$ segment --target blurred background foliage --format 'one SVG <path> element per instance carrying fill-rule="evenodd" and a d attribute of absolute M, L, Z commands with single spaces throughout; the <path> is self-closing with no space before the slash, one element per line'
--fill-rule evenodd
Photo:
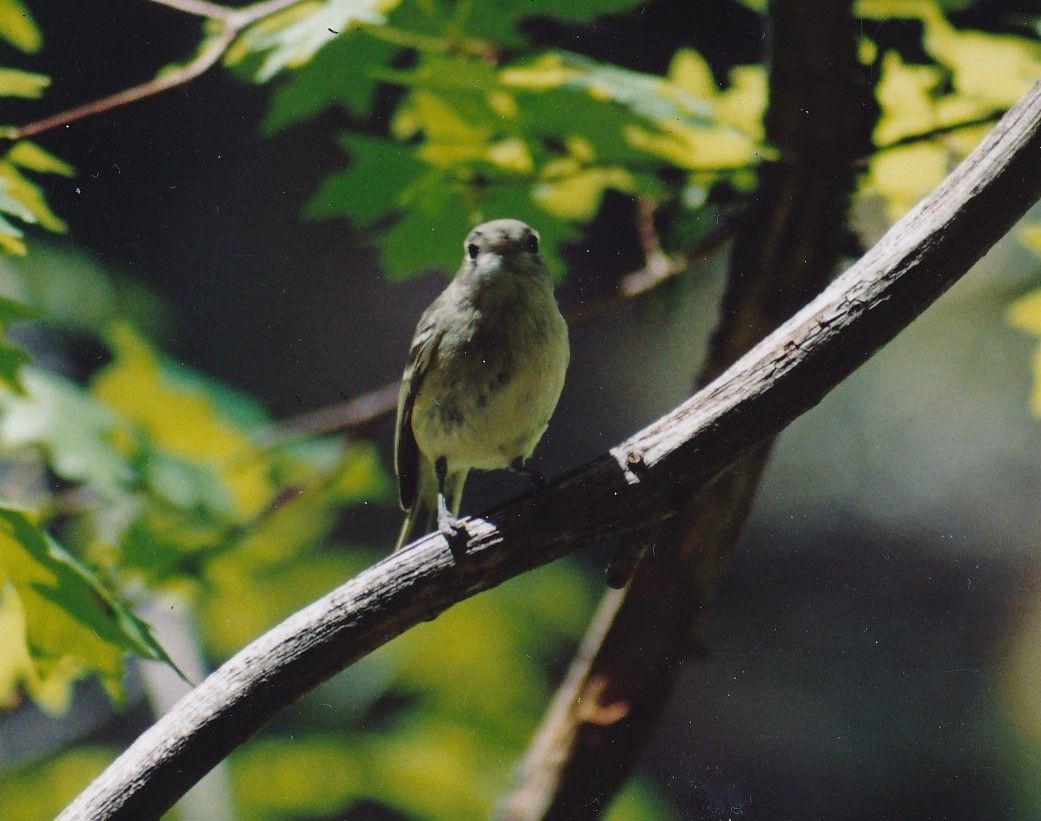
<path fill-rule="evenodd" d="M 684 256 L 733 218 L 756 185 L 756 166 L 776 156 L 764 140 L 763 2 L 478 2 L 439 0 L 313 0 L 255 5 L 203 19 L 177 0 L 77 9 L 46 0 L 0 0 L 0 96 L 5 97 L 0 165 L 0 569 L 0 789 L 5 820 L 49 818 L 186 687 L 167 662 L 193 682 L 270 626 L 384 555 L 397 523 L 384 427 L 345 437 L 292 428 L 285 419 L 396 378 L 415 317 L 440 284 L 423 273 L 454 271 L 466 231 L 478 220 L 509 214 L 538 226 L 566 308 L 585 308 L 647 259 L 646 215 L 665 253 Z M 924 320 L 786 436 L 719 613 L 718 654 L 687 679 L 702 700 L 674 707 L 648 756 L 648 769 L 612 807 L 610 818 L 754 817 L 882 818 L 913 806 L 921 817 L 1036 817 L 1041 746 L 1041 649 L 1037 641 L 1037 432 L 1026 411 L 1041 417 L 1041 343 L 1035 352 L 1032 397 L 1027 346 L 1041 341 L 1041 292 L 1036 287 L 1041 226 L 1022 227 L 1019 250 L 948 297 L 948 322 Z M 187 818 L 469 818 L 489 815 L 570 657 L 599 593 L 599 559 L 579 558 L 536 571 L 422 625 L 308 695 L 226 763 L 173 812 Z M 880 115 L 859 183 L 855 223 L 864 244 L 931 190 L 1041 74 L 1041 7 L 1019 1 L 857 0 L 860 58 L 874 80 Z M 719 259 L 586 335 L 577 334 L 569 389 L 539 457 L 554 471 L 572 467 L 667 408 L 687 390 L 719 291 Z M 218 69 L 170 93 L 25 138 L 18 125 L 187 67 L 235 26 Z M 965 422 L 963 440 L 995 432 L 984 455 L 938 437 L 923 405 Z M 502 497 L 510 479 L 476 481 L 467 507 Z M 908 710 L 918 738 L 872 735 L 871 716 L 890 728 Z M 942 558 L 928 548 L 938 531 L 966 547 Z M 927 653 L 908 624 L 946 644 Z M 963 727 L 954 742 L 931 724 Z M 801 636 L 795 660 L 777 650 Z M 836 542 L 852 561 L 838 570 Z M 835 630 L 815 632 L 831 612 Z"/>

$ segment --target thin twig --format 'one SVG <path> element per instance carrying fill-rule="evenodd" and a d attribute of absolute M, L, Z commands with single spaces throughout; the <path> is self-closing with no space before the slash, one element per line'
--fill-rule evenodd
<path fill-rule="evenodd" d="M 0 135 L 9 140 L 20 140 L 153 96 L 196 79 L 216 64 L 243 29 L 264 18 L 302 1 L 300 0 L 270 0 L 240 9 L 232 9 L 202 0 L 150 0 L 152 2 L 215 21 L 220 27 L 208 40 L 192 60 L 176 68 L 165 71 L 154 79 L 99 99 L 21 126 L 4 129 Z"/>
<path fill-rule="evenodd" d="M 856 163 L 858 170 L 867 167 L 873 157 L 881 153 L 912 146 L 924 142 L 930 141 L 963 130 L 991 125 L 998 121 L 1004 114 L 1006 110 L 997 110 L 985 115 L 971 119 L 934 127 L 923 131 L 905 135 L 888 143 L 875 147 L 870 155 L 860 158 Z"/>
<path fill-rule="evenodd" d="M 644 269 L 656 279 L 660 279 L 668 276 L 673 263 L 663 250 L 654 218 L 656 210 L 654 201 L 647 197 L 638 197 L 636 201 L 636 226 L 638 238 L 644 255 Z"/>

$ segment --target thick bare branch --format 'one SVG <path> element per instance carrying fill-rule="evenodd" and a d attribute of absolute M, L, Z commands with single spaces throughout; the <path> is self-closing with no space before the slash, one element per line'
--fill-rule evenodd
<path fill-rule="evenodd" d="M 645 531 L 648 526 L 672 518 L 689 497 L 756 444 L 774 434 L 812 406 L 908 324 L 982 256 L 1041 195 L 1041 83 L 1004 117 L 981 146 L 931 195 L 902 220 L 850 270 L 697 395 L 591 463 L 552 484 L 541 493 L 464 521 L 472 537 L 464 557 L 457 562 L 441 537 L 434 534 L 394 554 L 272 629 L 224 664 L 146 732 L 63 812 L 61 819 L 138 819 L 158 816 L 204 773 L 305 691 L 421 621 L 436 616 L 456 602 L 601 538 Z"/>

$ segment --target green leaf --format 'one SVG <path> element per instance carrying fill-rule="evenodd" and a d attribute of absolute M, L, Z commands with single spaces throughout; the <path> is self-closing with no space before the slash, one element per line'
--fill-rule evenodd
<path fill-rule="evenodd" d="M 0 38 L 24 52 L 33 53 L 37 52 L 42 44 L 42 37 L 26 6 L 19 0 L 0 0 Z"/>
<path fill-rule="evenodd" d="M 316 118 L 329 108 L 341 107 L 357 117 L 365 117 L 373 103 L 377 82 L 373 75 L 374 68 L 384 65 L 400 49 L 368 35 L 363 31 L 357 31 L 337 38 L 319 52 L 307 63 L 287 75 L 274 91 L 270 107 L 263 124 L 264 132 L 271 134 L 290 125 Z"/>
<path fill-rule="evenodd" d="M 331 586 L 361 570 L 369 557 L 333 548 L 328 542 L 345 506 L 386 499 L 391 495 L 391 482 L 381 464 L 377 450 L 370 443 L 352 442 L 336 461 L 305 478 L 297 476 L 301 490 L 284 501 L 205 566 L 206 592 L 199 611 L 210 648 L 219 654 L 231 653 L 306 603 L 327 592 Z"/>
<path fill-rule="evenodd" d="M 285 68 L 296 68 L 309 62 L 322 47 L 352 27 L 362 23 L 379 25 L 385 21 L 387 12 L 397 4 L 398 0 L 311 0 L 291 7 L 259 22 L 245 32 L 227 56 L 228 63 L 236 64 L 252 53 L 264 54 L 263 61 L 256 75 L 257 82 L 265 82 Z"/>
<path fill-rule="evenodd" d="M 18 256 L 25 256 L 27 252 L 27 248 L 21 238 L 25 235 L 22 231 L 13 225 L 0 214 L 0 248 L 11 254 Z M 0 189 L 0 197 L 2 197 L 2 189 Z"/>
<path fill-rule="evenodd" d="M 174 364 L 158 353 L 127 324 L 113 326 L 108 337 L 115 359 L 93 377 L 90 393 L 120 416 L 129 439 L 128 448 L 148 464 L 159 450 L 176 460 L 163 462 L 164 469 L 180 462 L 195 465 L 189 472 L 178 471 L 174 480 L 168 472 L 149 476 L 160 483 L 153 487 L 166 496 L 178 482 L 189 482 L 176 496 L 179 500 L 204 498 L 212 476 L 218 479 L 224 492 L 211 495 L 206 505 L 212 512 L 242 523 L 253 519 L 268 507 L 276 491 L 269 474 L 269 465 L 255 439 L 255 429 L 268 421 L 260 407 L 243 395 Z"/>
<path fill-rule="evenodd" d="M 310 218 L 325 218 L 333 216 L 343 216 L 362 226 L 369 226 L 406 205 L 408 192 L 418 178 L 429 173 L 429 166 L 415 158 L 412 147 L 390 141 L 361 136 L 346 135 L 341 138 L 340 143 L 352 158 L 349 168 L 327 178 L 304 212 Z"/>
<path fill-rule="evenodd" d="M 607 100 L 626 107 L 634 113 L 653 121 L 676 120 L 702 125 L 716 125 L 716 120 L 711 103 L 662 77 L 633 71 L 568 52 L 554 52 L 541 57 L 531 63 L 505 70 L 503 80 L 506 86 L 546 88 L 556 74 L 556 87 L 586 91 L 596 99 Z"/>
<path fill-rule="evenodd" d="M 23 140 L 16 143 L 7 153 L 7 160 L 16 165 L 40 173 L 50 173 L 68 177 L 74 176 L 75 172 L 74 167 L 30 141 Z"/>
<path fill-rule="evenodd" d="M 415 186 L 411 192 L 408 206 L 388 229 L 381 233 L 379 245 L 381 265 L 392 280 L 399 280 L 431 270 L 440 270 L 453 275 L 462 260 L 462 244 L 473 223 L 470 203 L 460 189 L 449 187 L 438 175 L 430 175 L 424 184 Z"/>
<path fill-rule="evenodd" d="M 24 397 L 0 392 L 0 442 L 7 449 L 30 446 L 43 448 L 48 455 L 51 467 L 59 476 L 70 481 L 84 483 L 106 498 L 114 498 L 123 494 L 135 475 L 125 457 L 116 450 L 114 440 L 118 425 L 117 416 L 68 380 L 35 368 L 24 368 L 20 376 L 25 389 Z"/>
<path fill-rule="evenodd" d="M 0 97 L 39 98 L 50 83 L 49 77 L 36 73 L 28 72 L 15 69 L 0 67 Z"/>
<path fill-rule="evenodd" d="M 65 222 L 52 212 L 45 199 L 42 190 L 19 171 L 16 165 L 6 159 L 0 161 L 0 212 L 6 212 L 28 223 L 36 223 L 54 232 L 64 232 L 66 228 Z"/>
<path fill-rule="evenodd" d="M 24 617 L 24 633 L 3 644 L 7 653 L 28 649 L 34 668 L 24 683 L 33 696 L 48 692 L 42 706 L 62 711 L 68 703 L 70 684 L 87 672 L 97 674 L 113 697 L 121 697 L 125 653 L 132 652 L 143 658 L 171 663 L 169 658 L 151 634 L 147 625 L 111 594 L 91 572 L 34 523 L 24 510 L 0 503 L 0 593 L 7 607 L 16 600 Z"/>

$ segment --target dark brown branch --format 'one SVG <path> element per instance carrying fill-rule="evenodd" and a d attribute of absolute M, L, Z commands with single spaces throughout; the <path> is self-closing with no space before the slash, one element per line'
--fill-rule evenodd
<path fill-rule="evenodd" d="M 138 819 L 158 816 L 206 772 L 304 692 L 411 627 L 438 614 L 459 601 L 585 545 L 616 535 L 627 536 L 674 517 L 691 495 L 763 439 L 773 435 L 811 407 L 907 325 L 979 259 L 1041 195 L 1041 83 L 1007 114 L 983 143 L 940 187 L 903 219 L 849 271 L 696 396 L 591 463 L 552 484 L 541 493 L 465 521 L 472 537 L 464 557 L 456 562 L 441 536 L 431 535 L 384 560 L 269 631 L 224 664 L 145 733 L 61 813 L 60 819 Z"/>
<path fill-rule="evenodd" d="M 635 765 L 669 698 L 683 664 L 703 646 L 700 631 L 707 607 L 749 511 L 772 442 L 766 440 L 686 503 L 675 520 L 637 540 L 639 544 L 654 543 L 624 594 L 608 593 L 598 611 L 584 643 L 527 753 L 516 786 L 503 805 L 501 817 L 513 821 L 598 818 Z M 704 386 L 825 286 L 838 261 L 857 159 L 869 145 L 872 125 L 870 95 L 857 64 L 850 2 L 827 0 L 774 0 L 771 7 L 770 107 L 766 117 L 767 142 L 776 147 L 782 159 L 762 165 L 757 193 L 743 219 L 732 244 L 728 282 L 721 313 L 698 383 Z M 623 541 L 623 558 L 631 550 Z M 617 575 L 617 561 L 608 570 Z"/>

